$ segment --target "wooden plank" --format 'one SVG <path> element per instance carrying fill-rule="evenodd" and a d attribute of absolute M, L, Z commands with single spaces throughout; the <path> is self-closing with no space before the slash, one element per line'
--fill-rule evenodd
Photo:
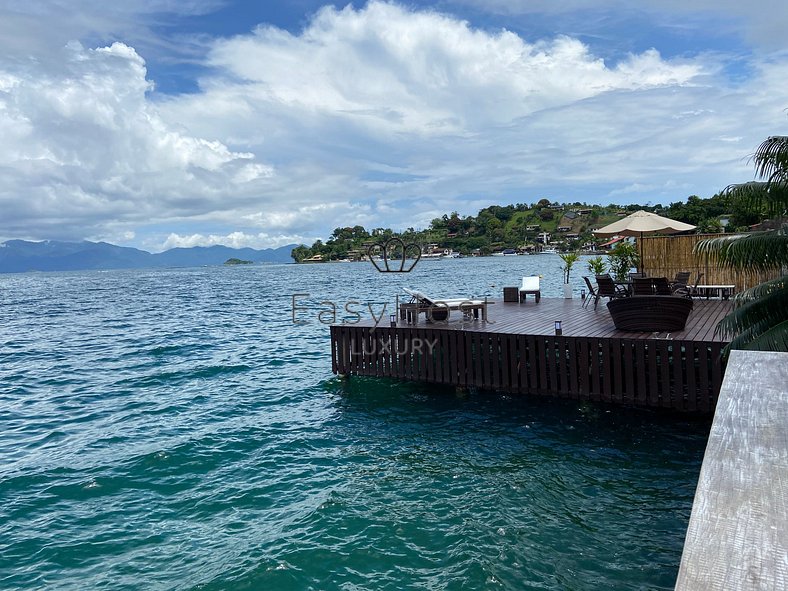
<path fill-rule="evenodd" d="M 659 339 L 657 346 L 659 352 L 660 366 L 661 370 L 660 375 L 660 405 L 664 408 L 672 408 L 671 389 L 671 381 L 669 341 L 665 339 Z"/>
<path fill-rule="evenodd" d="M 780 590 L 788 588 L 788 504 L 785 499 L 788 482 L 788 397 L 788 353 L 732 351 L 709 436 L 697 487 L 677 580 L 675 591 Z"/>
<path fill-rule="evenodd" d="M 490 352 L 490 361 L 489 365 L 490 369 L 490 381 L 488 382 L 489 386 L 496 390 L 500 388 L 501 382 L 500 376 L 501 364 L 500 356 L 501 352 L 500 339 L 498 334 L 489 334 L 488 339 L 488 345 Z"/>
<path fill-rule="evenodd" d="M 527 393 L 531 391 L 529 364 L 530 362 L 530 352 L 529 347 L 530 343 L 524 334 L 517 337 L 518 345 L 518 349 L 519 365 L 518 370 L 519 390 Z"/>
<path fill-rule="evenodd" d="M 634 346 L 635 362 L 635 366 L 637 370 L 637 392 L 634 399 L 638 404 L 646 405 L 648 400 L 647 379 L 646 356 L 646 342 L 642 340 L 637 340 Z"/>
<path fill-rule="evenodd" d="M 591 360 L 590 358 L 591 368 L 591 399 L 597 401 L 602 400 L 603 396 L 603 389 L 601 371 L 603 364 L 602 353 L 601 351 L 602 341 L 594 340 L 591 344 L 590 348 Z"/>
<path fill-rule="evenodd" d="M 701 342 L 698 346 L 698 372 L 697 391 L 699 398 L 698 408 L 702 411 L 708 411 L 710 404 L 710 383 L 709 379 L 710 371 L 709 364 L 708 345 Z"/>
<path fill-rule="evenodd" d="M 671 359 L 671 367 L 673 371 L 672 380 L 673 387 L 671 395 L 672 403 L 672 407 L 678 410 L 685 410 L 685 390 L 684 367 L 685 363 L 683 358 L 682 343 L 679 341 L 673 341 L 671 347 L 672 358 Z"/>
<path fill-rule="evenodd" d="M 552 390 L 562 397 L 567 397 L 569 393 L 568 382 L 568 369 L 566 365 L 566 342 L 564 337 L 560 336 L 553 339 L 554 350 L 552 355 L 554 375 L 555 382 Z"/>
<path fill-rule="evenodd" d="M 659 407 L 659 376 L 657 362 L 658 355 L 657 350 L 657 341 L 653 339 L 648 341 L 647 349 L 648 371 L 649 405 L 655 407 Z"/>
<path fill-rule="evenodd" d="M 470 386 L 475 383 L 473 353 L 473 337 L 474 333 L 468 332 L 462 332 L 463 336 L 465 356 L 465 385 Z"/>
<path fill-rule="evenodd" d="M 621 352 L 623 360 L 623 370 L 625 389 L 625 400 L 629 403 L 635 403 L 635 366 L 634 341 L 627 339 L 622 341 L 622 347 Z"/>
<path fill-rule="evenodd" d="M 604 339 L 601 343 L 603 368 L 602 367 L 603 381 L 603 386 L 601 392 L 601 397 L 604 402 L 611 402 L 613 398 L 613 376 L 610 341 Z"/>
<path fill-rule="evenodd" d="M 449 353 L 450 364 L 449 373 L 449 378 L 447 383 L 462 385 L 463 381 L 462 369 L 460 367 L 460 359 L 465 352 L 461 344 L 461 334 L 456 331 L 446 331 Z"/>
<path fill-rule="evenodd" d="M 697 411 L 698 407 L 698 393 L 696 389 L 697 363 L 697 348 L 695 343 L 685 343 L 686 353 L 686 375 L 687 397 L 687 410 L 691 412 Z"/>
<path fill-rule="evenodd" d="M 610 355 L 612 366 L 613 380 L 612 378 L 613 401 L 619 403 L 623 402 L 623 385 L 622 362 L 622 350 L 621 339 L 611 339 L 610 344 Z"/>
<path fill-rule="evenodd" d="M 579 343 L 580 345 L 580 350 L 578 362 L 578 366 L 580 375 L 579 386 L 579 393 L 585 398 L 591 398 L 591 385 L 590 375 L 592 368 L 589 359 L 589 342 L 587 338 L 582 338 Z"/>
<path fill-rule="evenodd" d="M 500 388 L 507 390 L 511 390 L 511 379 L 510 377 L 512 369 L 511 359 L 514 357 L 510 342 L 512 339 L 511 335 L 504 334 L 500 336 L 499 340 L 500 344 L 501 374 L 501 379 Z"/>
<path fill-rule="evenodd" d="M 420 329 L 419 334 L 419 356 L 422 361 L 422 373 L 424 381 L 432 382 L 436 381 L 436 366 L 435 359 L 426 343 L 434 338 L 436 333 L 432 330 Z"/>
<path fill-rule="evenodd" d="M 580 394 L 578 370 L 578 348 L 579 344 L 577 338 L 571 338 L 567 340 L 568 346 L 569 383 L 568 387 L 569 393 L 573 398 L 577 398 Z"/>
<path fill-rule="evenodd" d="M 548 374 L 547 370 L 548 364 L 548 352 L 545 339 L 544 337 L 537 339 L 537 354 L 539 369 L 539 381 L 538 390 L 540 393 L 549 391 Z"/>
<path fill-rule="evenodd" d="M 539 361 L 538 357 L 539 353 L 535 336 L 531 335 L 528 335 L 527 340 L 529 365 L 528 380 L 529 391 L 532 393 L 538 392 L 539 386 Z"/>

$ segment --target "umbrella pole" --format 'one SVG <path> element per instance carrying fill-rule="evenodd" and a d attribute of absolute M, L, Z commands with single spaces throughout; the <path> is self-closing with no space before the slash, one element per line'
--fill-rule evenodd
<path fill-rule="evenodd" d="M 638 242 L 639 242 L 640 252 L 640 256 L 638 268 L 638 272 L 643 273 L 643 246 L 642 242 L 643 234 L 641 231 L 640 236 Z"/>

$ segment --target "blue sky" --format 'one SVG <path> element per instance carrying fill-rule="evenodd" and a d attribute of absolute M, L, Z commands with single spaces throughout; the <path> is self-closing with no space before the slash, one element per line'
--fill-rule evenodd
<path fill-rule="evenodd" d="M 694 195 L 708 197 L 729 184 L 753 179 L 747 157 L 766 136 L 786 133 L 788 50 L 784 37 L 788 3 L 760 0 L 744 4 L 730 0 L 487 0 L 331 3 L 309 0 L 238 2 L 215 0 L 130 0 L 111 7 L 87 0 L 44 0 L 34 3 L 4 2 L 0 11 L 0 238 L 102 240 L 149 249 L 212 244 L 265 247 L 324 238 L 337 226 L 426 227 L 432 218 L 452 210 L 471 215 L 486 205 L 548 200 L 596 203 L 671 203 Z"/>

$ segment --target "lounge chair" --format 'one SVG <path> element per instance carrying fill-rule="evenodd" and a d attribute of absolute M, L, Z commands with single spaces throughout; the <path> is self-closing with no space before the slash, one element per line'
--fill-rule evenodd
<path fill-rule="evenodd" d="M 523 278 L 521 287 L 519 289 L 519 296 L 520 302 L 524 301 L 528 295 L 534 295 L 537 303 L 540 301 L 541 294 L 540 289 L 540 276 L 528 276 Z"/>
<path fill-rule="evenodd" d="M 418 322 L 418 315 L 424 311 L 428 322 L 437 321 L 443 321 L 449 318 L 451 310 L 462 310 L 464 317 L 473 314 L 474 318 L 478 319 L 480 310 L 482 320 L 487 322 L 487 309 L 488 301 L 468 298 L 434 298 L 416 290 L 402 288 L 411 297 L 411 301 L 400 305 L 400 318 L 409 322 Z"/>

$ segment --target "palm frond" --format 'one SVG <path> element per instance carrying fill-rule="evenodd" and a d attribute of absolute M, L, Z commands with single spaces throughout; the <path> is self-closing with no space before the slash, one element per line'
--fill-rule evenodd
<path fill-rule="evenodd" d="M 745 348 L 750 350 L 771 351 L 788 351 L 788 320 L 779 324 L 760 334 L 755 338 L 749 341 Z"/>
<path fill-rule="evenodd" d="M 788 235 L 784 230 L 772 231 L 774 230 L 742 235 L 734 235 L 702 240 L 697 243 L 692 251 L 697 254 L 704 254 L 717 261 L 724 266 L 738 268 L 746 268 L 758 271 L 763 271 L 779 269 L 788 264 Z"/>
<path fill-rule="evenodd" d="M 782 348 L 782 341 L 788 342 L 788 277 L 781 277 L 754 287 L 736 296 L 733 309 L 716 327 L 715 333 L 732 339 L 726 348 L 726 353 L 733 349 L 745 349 L 772 346 L 777 348 L 772 350 L 787 351 L 788 347 Z M 786 334 L 781 336 L 779 330 L 785 330 Z"/>
<path fill-rule="evenodd" d="M 733 338 L 746 333 L 754 336 L 788 319 L 788 314 L 784 311 L 774 309 L 773 306 L 782 298 L 772 297 L 766 297 L 749 303 L 733 310 L 719 322 L 717 329 L 721 335 L 727 338 Z"/>
<path fill-rule="evenodd" d="M 727 186 L 722 193 L 741 202 L 748 209 L 754 211 L 763 211 L 767 216 L 776 217 L 784 215 L 788 206 L 788 182 L 775 173 L 768 181 L 755 181 Z"/>
<path fill-rule="evenodd" d="M 771 136 L 761 143 L 752 158 L 755 164 L 756 172 L 757 176 L 764 179 L 769 179 L 769 182 L 776 184 L 788 182 L 788 136 Z"/>

